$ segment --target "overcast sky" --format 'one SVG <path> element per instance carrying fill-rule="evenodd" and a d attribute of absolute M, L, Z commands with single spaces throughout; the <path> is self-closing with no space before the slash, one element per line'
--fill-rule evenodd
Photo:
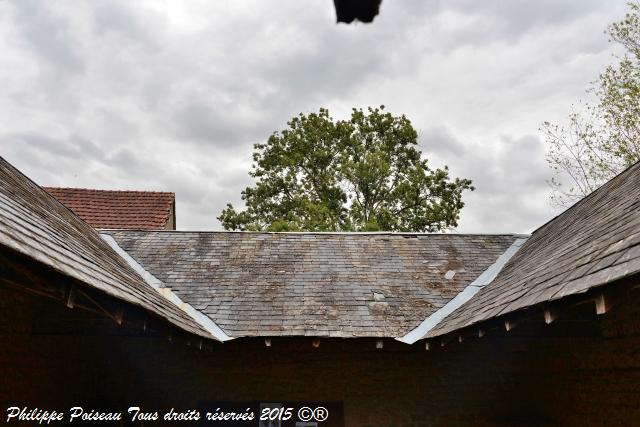
<path fill-rule="evenodd" d="M 406 114 L 419 132 L 421 149 L 434 166 L 449 165 L 454 176 L 473 178 L 477 191 L 465 194 L 459 232 L 529 232 L 559 212 L 549 206 L 544 140 L 538 130 L 541 121 L 562 121 L 603 67 L 612 62 L 614 51 L 603 32 L 607 24 L 624 16 L 624 1 L 582 0 L 442 0 L 384 0 L 374 24 L 336 25 L 332 0 L 104 1 L 50 1 L 0 0 L 0 154 L 39 184 L 52 186 L 175 191 L 178 229 L 222 229 L 216 218 L 227 201 L 239 205 L 241 190 L 252 182 L 247 173 L 251 164 L 252 144 L 263 141 L 295 114 L 328 107 L 334 118 L 346 118 L 351 108 L 384 104 L 393 114 Z"/>

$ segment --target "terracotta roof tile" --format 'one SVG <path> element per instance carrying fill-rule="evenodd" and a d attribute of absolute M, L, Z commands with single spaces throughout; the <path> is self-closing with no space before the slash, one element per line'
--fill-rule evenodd
<path fill-rule="evenodd" d="M 64 188 L 42 187 L 92 227 L 100 229 L 139 229 L 144 230 L 165 229 L 170 220 L 171 211 L 175 198 L 175 194 L 171 192 L 129 191 L 101 190 L 74 188 Z"/>

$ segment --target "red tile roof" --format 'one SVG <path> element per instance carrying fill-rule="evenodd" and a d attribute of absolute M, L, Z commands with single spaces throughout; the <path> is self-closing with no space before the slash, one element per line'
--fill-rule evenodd
<path fill-rule="evenodd" d="M 97 190 L 91 189 L 42 187 L 49 193 L 91 226 L 100 229 L 131 229 L 150 230 L 165 229 L 172 219 L 172 209 L 175 199 L 175 194 L 170 192 Z"/>

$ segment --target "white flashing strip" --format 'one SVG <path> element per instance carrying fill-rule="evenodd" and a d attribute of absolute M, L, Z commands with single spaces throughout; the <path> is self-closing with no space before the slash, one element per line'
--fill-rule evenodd
<path fill-rule="evenodd" d="M 164 287 L 162 282 L 152 274 L 146 270 L 124 250 L 120 247 L 111 235 L 101 233 L 100 235 L 105 242 L 113 249 L 143 278 L 145 282 L 155 289 L 165 298 L 185 312 L 216 339 L 222 342 L 230 340 L 234 338 L 227 334 L 207 316 L 183 301 L 168 287 Z"/>
<path fill-rule="evenodd" d="M 526 241 L 527 238 L 518 238 L 514 242 L 498 259 L 469 285 L 446 304 L 438 310 L 429 316 L 417 327 L 402 337 L 398 337 L 395 339 L 408 344 L 412 344 L 426 336 L 426 334 L 442 321 L 446 317 L 472 298 L 478 292 L 484 287 L 492 282 L 507 262 L 519 249 Z"/>

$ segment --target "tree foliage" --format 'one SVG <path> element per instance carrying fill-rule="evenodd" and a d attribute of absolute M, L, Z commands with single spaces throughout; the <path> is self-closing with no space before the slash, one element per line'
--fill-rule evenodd
<path fill-rule="evenodd" d="M 469 179 L 450 179 L 448 168 L 431 170 L 417 147 L 417 133 L 406 116 L 393 116 L 381 108 L 353 109 L 350 120 L 334 121 L 327 109 L 320 109 L 318 113 L 300 114 L 289 121 L 287 129 L 273 133 L 265 143 L 254 145 L 254 164 L 250 174 L 256 181 L 255 185 L 242 190 L 242 199 L 247 207 L 239 212 L 229 203 L 218 218 L 226 230 L 311 231 L 434 231 L 455 227 L 463 206 L 462 191 L 473 188 Z"/>
<path fill-rule="evenodd" d="M 611 42 L 619 44 L 625 49 L 625 53 L 618 63 L 608 66 L 592 84 L 590 91 L 598 100 L 595 104 L 584 103 L 581 111 L 570 113 L 567 127 L 545 122 L 541 125 L 550 146 L 547 159 L 554 173 L 550 183 L 553 189 L 552 202 L 557 205 L 567 206 L 582 198 L 597 188 L 603 183 L 640 159 L 640 3 L 629 3 L 629 11 L 623 20 L 611 24 L 607 30 Z"/>

